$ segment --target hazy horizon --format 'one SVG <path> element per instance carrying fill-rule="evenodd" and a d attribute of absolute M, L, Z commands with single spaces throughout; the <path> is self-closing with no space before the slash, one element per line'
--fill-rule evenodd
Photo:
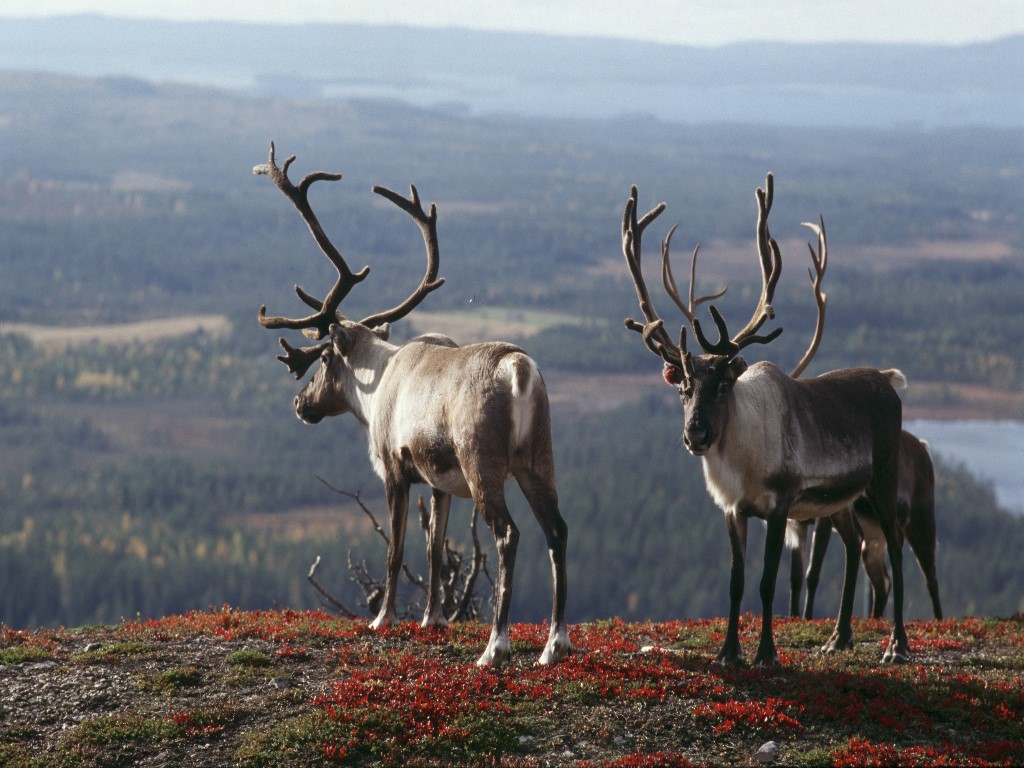
<path fill-rule="evenodd" d="M 357 23 L 437 28 L 452 27 L 476 30 L 541 33 L 561 36 L 596 37 L 703 46 L 713 46 L 750 41 L 809 42 L 866 42 L 962 45 L 1024 34 L 1024 4 L 1016 0 L 982 0 L 968 5 L 957 0 L 908 0 L 895 6 L 885 0 L 841 1 L 788 0 L 783 7 L 747 0 L 712 2 L 705 0 L 638 0 L 627 7 L 616 0 L 517 0 L 482 4 L 468 0 L 444 0 L 417 6 L 397 0 L 380 0 L 371 4 L 339 4 L 326 0 L 305 0 L 285 5 L 266 1 L 212 0 L 207 2 L 156 0 L 6 0 L 0 18 L 30 18 L 92 14 L 124 18 L 290 24 L 317 23 Z"/>

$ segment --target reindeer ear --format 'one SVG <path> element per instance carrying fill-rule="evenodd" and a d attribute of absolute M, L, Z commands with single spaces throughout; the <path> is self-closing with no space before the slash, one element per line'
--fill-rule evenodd
<path fill-rule="evenodd" d="M 726 371 L 730 382 L 733 382 L 737 379 L 747 370 L 748 366 L 745 360 L 741 357 L 734 357 L 728 363 Z"/>
<path fill-rule="evenodd" d="M 390 323 L 386 322 L 372 329 L 374 334 L 383 341 L 388 341 L 390 334 Z"/>
<path fill-rule="evenodd" d="M 331 341 L 337 353 L 344 357 L 348 355 L 354 345 L 354 338 L 351 330 L 338 324 L 332 324 L 329 329 L 329 333 Z"/>

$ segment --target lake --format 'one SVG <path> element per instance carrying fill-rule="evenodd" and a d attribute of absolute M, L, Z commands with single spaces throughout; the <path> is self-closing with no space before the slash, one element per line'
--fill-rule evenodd
<path fill-rule="evenodd" d="M 933 454 L 949 462 L 961 463 L 977 476 L 993 483 L 997 499 L 1001 506 L 1014 513 L 1024 515 L 1024 421 L 1003 420 L 997 421 L 978 420 L 952 421 L 916 419 L 904 422 L 904 428 L 929 443 Z"/>

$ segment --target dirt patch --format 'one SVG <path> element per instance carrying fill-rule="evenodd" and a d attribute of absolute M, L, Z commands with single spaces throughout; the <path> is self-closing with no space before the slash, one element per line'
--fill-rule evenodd
<path fill-rule="evenodd" d="M 909 244 L 861 246 L 849 244 L 843 246 L 841 258 L 844 264 L 882 270 L 931 261 L 1001 261 L 1015 257 L 1017 252 L 1010 244 L 999 240 L 962 241 L 948 240 L 919 240 Z M 723 288 L 716 281 L 757 279 L 757 254 L 752 239 L 748 242 L 715 240 L 704 243 L 699 252 L 697 273 L 698 293 L 714 292 Z M 800 267 L 783 271 L 797 273 L 803 281 L 803 266 L 809 264 L 806 239 L 791 238 L 778 240 L 785 264 Z M 681 239 L 672 252 L 673 271 L 681 288 L 688 284 L 692 244 L 684 246 Z M 626 279 L 626 272 L 622 257 L 609 257 L 586 272 L 594 276 Z M 652 250 L 651 262 L 649 282 L 656 279 L 656 250 Z M 838 252 L 834 244 L 831 250 Z"/>
<path fill-rule="evenodd" d="M 228 317 L 221 315 L 191 315 L 179 317 L 140 321 L 130 323 L 73 327 L 49 327 L 23 323 L 0 323 L 0 333 L 25 334 L 34 345 L 55 345 L 65 347 L 73 347 L 96 342 L 115 345 L 136 342 L 143 342 L 182 336 L 198 332 L 220 335 L 227 334 L 230 329 Z"/>
<path fill-rule="evenodd" d="M 476 308 L 453 312 L 415 312 L 406 319 L 416 334 L 440 332 L 450 336 L 460 344 L 484 341 L 519 339 L 527 338 L 550 326 L 562 324 L 575 325 L 583 322 L 579 316 L 545 311 L 521 310 L 495 307 L 497 308 Z"/>

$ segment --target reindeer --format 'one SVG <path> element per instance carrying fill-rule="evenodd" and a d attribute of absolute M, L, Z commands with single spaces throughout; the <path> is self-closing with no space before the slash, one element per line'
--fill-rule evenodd
<path fill-rule="evenodd" d="M 848 532 L 859 529 L 861 556 L 871 586 L 873 618 L 881 618 L 892 586 L 885 563 L 886 545 L 883 531 L 864 508 L 870 502 L 862 496 L 849 509 L 815 520 L 789 521 L 786 542 L 791 555 L 790 572 L 790 616 L 800 616 L 799 598 L 804 579 L 803 558 L 810 529 L 814 529 L 811 545 L 811 560 L 806 573 L 807 589 L 803 617 L 809 619 L 813 617 L 813 606 L 821 568 L 834 525 L 844 533 L 848 564 L 855 542 Z M 926 581 L 935 617 L 942 618 L 935 563 L 936 534 L 934 500 L 934 470 L 927 444 L 903 429 L 900 439 L 897 504 L 900 531 L 909 541 Z M 809 347 L 790 375 L 796 379 L 803 373 L 819 348 L 824 326 L 827 298 L 821 288 L 828 262 L 827 243 L 823 220 L 819 226 L 805 223 L 818 237 L 818 251 L 808 245 L 813 269 L 809 270 L 817 308 L 816 324 Z M 855 522 L 847 519 L 858 512 Z"/>
<path fill-rule="evenodd" d="M 901 439 L 897 503 L 901 532 L 909 543 L 925 579 L 935 619 L 943 618 L 935 563 L 936 535 L 934 492 L 934 469 L 927 443 L 903 429 Z M 882 531 L 863 507 L 868 503 L 866 499 L 859 499 L 852 505 L 864 537 L 860 555 L 871 587 L 871 615 L 879 619 L 884 612 L 891 586 L 891 581 L 885 561 L 886 547 Z M 811 556 L 806 575 L 807 590 L 802 617 L 812 619 L 815 595 L 832 528 L 831 519 L 823 518 L 816 522 L 811 540 Z M 810 521 L 800 522 L 791 553 L 791 615 L 799 616 L 799 597 L 803 581 L 803 553 L 806 548 Z"/>
<path fill-rule="evenodd" d="M 758 215 L 756 239 L 762 274 L 762 292 L 750 321 L 730 338 L 724 318 L 713 304 L 709 308 L 720 337 L 715 343 L 706 338 L 696 314 L 696 305 L 717 297 L 693 298 L 697 248 L 692 255 L 689 303 L 673 295 L 704 353 L 696 357 L 686 349 L 686 324 L 681 327 L 678 344 L 673 342 L 654 308 L 641 271 L 641 241 L 644 230 L 666 208 L 663 202 L 638 219 L 638 189 L 633 185 L 622 222 L 622 247 L 645 323 L 626 318 L 625 326 L 640 333 L 647 347 L 664 361 L 665 380 L 678 385 L 683 414 L 683 442 L 689 453 L 701 459 L 708 492 L 725 514 L 731 550 L 730 605 L 727 633 L 716 662 L 729 666 L 741 663 L 738 623 L 743 590 L 747 524 L 749 517 L 761 518 L 767 525 L 764 568 L 760 584 L 763 622 L 754 666 L 774 666 L 779 664 L 772 629 L 772 604 L 788 520 L 819 518 L 843 510 L 864 494 L 872 501 L 871 511 L 883 531 L 893 569 L 894 625 L 882 663 L 909 661 L 909 644 L 903 620 L 903 577 L 896 497 L 902 406 L 894 388 L 907 385 L 900 371 L 863 368 L 843 369 L 805 380 L 795 379 L 768 361 L 748 365 L 738 352 L 752 344 L 769 344 L 783 329 L 757 335 L 764 323 L 775 316 L 771 303 L 781 272 L 781 253 L 768 231 L 767 220 L 773 198 L 773 176 L 768 174 L 765 189 L 757 189 Z M 848 556 L 841 608 L 833 635 L 822 650 L 829 652 L 853 647 L 852 616 L 857 558 Z M 668 290 L 670 233 L 662 243 L 663 279 Z"/>
<path fill-rule="evenodd" d="M 461 346 L 439 333 L 419 337 L 397 346 L 388 342 L 390 325 L 408 314 L 445 281 L 437 277 L 440 256 L 434 204 L 425 213 L 414 185 L 409 200 L 379 185 L 371 189 L 411 216 L 421 230 L 427 254 L 427 270 L 417 288 L 401 305 L 354 322 L 337 311 L 348 292 L 368 275 L 368 267 L 354 274 L 323 230 L 308 200 L 309 187 L 318 180 L 340 180 L 340 174 L 311 172 L 295 187 L 287 177 L 294 155 L 277 167 L 272 142 L 268 163 L 254 167 L 254 174 L 269 176 L 297 208 L 318 245 L 339 273 L 335 283 L 322 302 L 295 285 L 297 296 L 315 312 L 304 318 L 268 317 L 263 306 L 258 320 L 266 328 L 300 329 L 319 344 L 297 348 L 280 339 L 285 354 L 278 357 L 298 379 L 319 359 L 320 367 L 294 400 L 296 415 L 310 425 L 327 417 L 350 412 L 367 432 L 371 464 L 384 483 L 391 521 L 383 604 L 370 626 L 377 628 L 396 621 L 395 596 L 403 555 L 410 483 L 426 483 L 431 489 L 429 544 L 429 590 L 422 626 L 445 626 L 441 594 L 441 555 L 452 495 L 471 498 L 496 540 L 498 564 L 491 635 L 477 665 L 501 665 L 510 656 L 509 607 L 519 532 L 507 509 L 503 487 L 510 475 L 516 479 L 544 533 L 552 566 L 553 604 L 549 637 L 539 660 L 543 665 L 560 661 L 572 649 L 565 620 L 567 527 L 559 511 L 555 480 L 549 408 L 545 385 L 535 362 L 515 345 L 497 342 Z"/>

